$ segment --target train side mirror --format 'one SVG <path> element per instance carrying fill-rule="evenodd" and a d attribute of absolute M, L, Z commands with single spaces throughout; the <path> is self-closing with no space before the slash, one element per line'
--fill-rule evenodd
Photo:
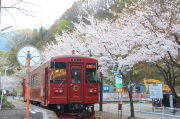
<path fill-rule="evenodd" d="M 102 78 L 102 72 L 99 72 L 99 77 Z"/>

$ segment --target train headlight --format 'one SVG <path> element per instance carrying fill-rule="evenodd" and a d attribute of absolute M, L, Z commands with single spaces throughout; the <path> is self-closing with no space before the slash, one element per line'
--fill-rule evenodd
<path fill-rule="evenodd" d="M 89 92 L 93 92 L 92 88 L 91 90 L 90 88 Z"/>
<path fill-rule="evenodd" d="M 92 91 L 96 93 L 98 91 L 95 89 Z"/>
<path fill-rule="evenodd" d="M 61 93 L 64 91 L 62 89 L 58 91 Z"/>

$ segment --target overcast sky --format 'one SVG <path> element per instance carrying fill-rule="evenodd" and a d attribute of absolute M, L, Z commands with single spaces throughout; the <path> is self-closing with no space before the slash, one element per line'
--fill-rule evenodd
<path fill-rule="evenodd" d="M 23 14 L 17 10 L 13 9 L 9 9 L 9 11 L 4 11 L 2 8 L 1 21 L 1 28 L 4 28 L 13 25 L 12 30 L 26 28 L 31 28 L 40 27 L 41 25 L 45 27 L 53 24 L 55 20 L 59 18 L 67 9 L 71 7 L 75 0 L 23 0 L 34 4 L 36 4 L 35 5 L 20 3 L 14 7 L 19 7 L 32 11 L 32 14 L 36 17 L 34 18 L 30 17 Z M 1 0 L 2 7 L 12 6 L 13 4 L 17 3 L 17 0 Z M 10 12 L 11 14 L 11 15 L 9 14 Z M 8 31 L 10 30 L 5 30 Z"/>

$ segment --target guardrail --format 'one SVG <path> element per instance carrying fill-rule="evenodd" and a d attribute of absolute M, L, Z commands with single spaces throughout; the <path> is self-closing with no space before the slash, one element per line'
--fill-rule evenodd
<path fill-rule="evenodd" d="M 23 99 L 23 97 L 15 96 L 14 95 L 14 99 L 24 100 Z M 7 100 L 9 98 L 13 99 L 13 96 L 7 96 Z"/>
<path fill-rule="evenodd" d="M 121 102 L 122 99 L 122 102 L 127 102 L 131 100 L 128 98 L 121 98 L 123 99 L 119 98 L 121 99 L 103 99 L 103 102 Z M 152 99 L 150 98 L 133 98 L 134 103 L 135 102 L 139 102 L 137 101 L 141 102 L 145 102 L 144 103 L 148 101 L 148 102 L 152 102 Z"/>
<path fill-rule="evenodd" d="M 134 111 L 135 112 L 139 113 L 139 119 L 141 115 L 141 113 L 148 114 L 158 115 L 162 116 L 162 119 L 164 119 L 165 116 L 171 117 L 180 118 L 180 113 L 179 113 L 176 115 L 175 115 L 177 111 L 180 111 L 180 109 L 176 108 L 162 107 L 147 106 L 141 105 L 134 105 Z M 117 113 L 118 111 L 118 103 L 107 103 L 107 104 L 106 106 L 102 106 L 104 107 L 108 110 L 105 111 L 109 112 L 109 108 L 112 108 L 117 109 Z M 147 111 L 141 110 L 141 107 L 144 107 L 156 109 L 162 109 L 162 112 L 158 111 L 159 112 Z M 96 105 L 95 103 L 95 109 L 98 110 L 99 104 L 98 102 Z M 129 109 L 122 108 L 122 110 L 123 110 L 132 111 Z M 115 106 L 113 107 L 108 106 L 111 104 L 115 104 Z M 121 104 L 125 106 L 126 105 L 130 106 L 129 105 L 131 104 Z M 136 107 L 138 107 L 138 110 L 136 109 L 135 108 Z"/>

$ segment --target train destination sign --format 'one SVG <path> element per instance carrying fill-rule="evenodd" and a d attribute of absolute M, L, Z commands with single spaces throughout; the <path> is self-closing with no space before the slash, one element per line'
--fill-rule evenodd
<path fill-rule="evenodd" d="M 80 59 L 73 59 L 72 57 L 71 61 L 79 62 L 83 61 Z"/>

